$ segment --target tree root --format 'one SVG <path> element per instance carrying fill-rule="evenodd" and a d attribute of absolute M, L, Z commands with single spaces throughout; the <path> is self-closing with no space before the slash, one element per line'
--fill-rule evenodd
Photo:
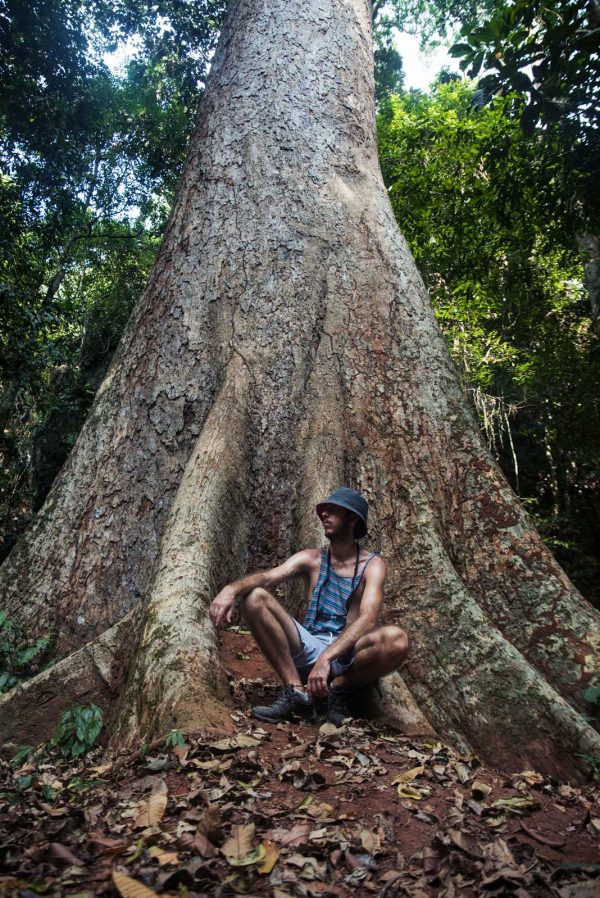
<path fill-rule="evenodd" d="M 6 694 L 0 697 L 0 730 L 4 743 L 0 749 L 4 755 L 10 756 L 18 744 L 37 744 L 49 739 L 62 714 L 74 704 L 96 703 L 105 711 L 109 708 L 122 682 L 123 665 L 122 656 L 125 641 L 131 625 L 131 613 L 99 637 Z"/>

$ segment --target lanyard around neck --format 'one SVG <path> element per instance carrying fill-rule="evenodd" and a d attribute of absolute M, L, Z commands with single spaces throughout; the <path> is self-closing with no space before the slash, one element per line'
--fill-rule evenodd
<path fill-rule="evenodd" d="M 354 583 L 357 575 L 359 564 L 360 547 L 358 542 L 356 542 L 356 555 L 354 571 L 352 579 L 352 593 L 354 590 Z M 329 579 L 329 576 L 331 568 L 331 548 L 332 547 L 328 546 L 327 553 L 327 566 L 325 582 Z"/>

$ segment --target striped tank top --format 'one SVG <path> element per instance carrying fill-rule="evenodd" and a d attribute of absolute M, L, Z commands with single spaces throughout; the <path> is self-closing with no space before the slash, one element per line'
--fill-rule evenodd
<path fill-rule="evenodd" d="M 304 626 L 310 633 L 328 633 L 339 634 L 346 625 L 346 621 L 350 598 L 359 586 L 367 566 L 376 553 L 371 553 L 362 566 L 359 573 L 358 552 L 354 575 L 350 577 L 344 577 L 337 574 L 331 565 L 330 552 L 323 547 L 318 578 L 304 620 Z"/>

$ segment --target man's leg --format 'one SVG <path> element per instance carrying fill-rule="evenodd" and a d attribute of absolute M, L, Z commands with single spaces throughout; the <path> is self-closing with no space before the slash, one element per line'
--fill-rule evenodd
<path fill-rule="evenodd" d="M 301 680 L 293 660 L 302 650 L 302 643 L 293 619 L 273 596 L 264 589 L 256 588 L 246 595 L 242 601 L 242 613 L 260 649 L 285 685 L 293 685 L 302 688 Z"/>
<path fill-rule="evenodd" d="M 353 689 L 375 681 L 379 678 L 394 671 L 403 661 L 408 651 L 408 639 L 404 630 L 395 626 L 384 626 L 364 635 L 357 641 L 354 651 L 354 663 L 345 673 L 337 677 L 332 681 L 332 685 L 346 689 Z"/>
<path fill-rule="evenodd" d="M 277 699 L 270 706 L 256 706 L 251 709 L 252 716 L 266 722 L 273 723 L 298 717 L 313 720 L 316 715 L 313 703 L 303 690 L 301 679 L 293 659 L 303 653 L 303 644 L 294 621 L 271 594 L 259 588 L 249 593 L 243 600 L 243 614 L 261 650 L 283 682 L 284 689 Z"/>

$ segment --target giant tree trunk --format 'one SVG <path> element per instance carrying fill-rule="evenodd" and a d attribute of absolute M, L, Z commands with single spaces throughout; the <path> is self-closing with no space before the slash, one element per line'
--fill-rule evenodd
<path fill-rule="evenodd" d="M 375 136 L 370 9 L 367 0 L 235 0 L 231 4 L 177 199 L 149 286 L 138 307 L 71 456 L 37 519 L 2 568 L 3 607 L 40 631 L 57 626 L 57 654 L 76 653 L 131 612 L 131 623 L 111 631 L 112 671 L 103 701 L 112 705 L 114 746 L 125 746 L 178 725 L 186 730 L 228 721 L 217 640 L 206 611 L 217 588 L 249 568 L 273 564 L 301 546 L 321 541 L 313 505 L 341 482 L 359 487 L 371 500 L 372 542 L 388 562 L 386 620 L 405 625 L 412 641 L 408 664 L 387 690 L 392 711 L 419 726 L 416 706 L 404 712 L 397 697 L 410 695 L 437 733 L 496 762 L 572 773 L 578 753 L 599 747 L 598 734 L 585 722 L 583 692 L 595 669 L 598 618 L 550 555 L 484 446 L 460 387 L 420 277 L 394 219 L 379 169 Z M 47 673 L 24 688 L 31 704 L 46 701 L 48 722 L 78 690 L 49 692 Z M 4 720 L 10 722 L 25 692 L 4 698 Z M 118 659 L 131 659 L 126 677 Z M 91 671 L 95 652 L 84 650 Z"/>

